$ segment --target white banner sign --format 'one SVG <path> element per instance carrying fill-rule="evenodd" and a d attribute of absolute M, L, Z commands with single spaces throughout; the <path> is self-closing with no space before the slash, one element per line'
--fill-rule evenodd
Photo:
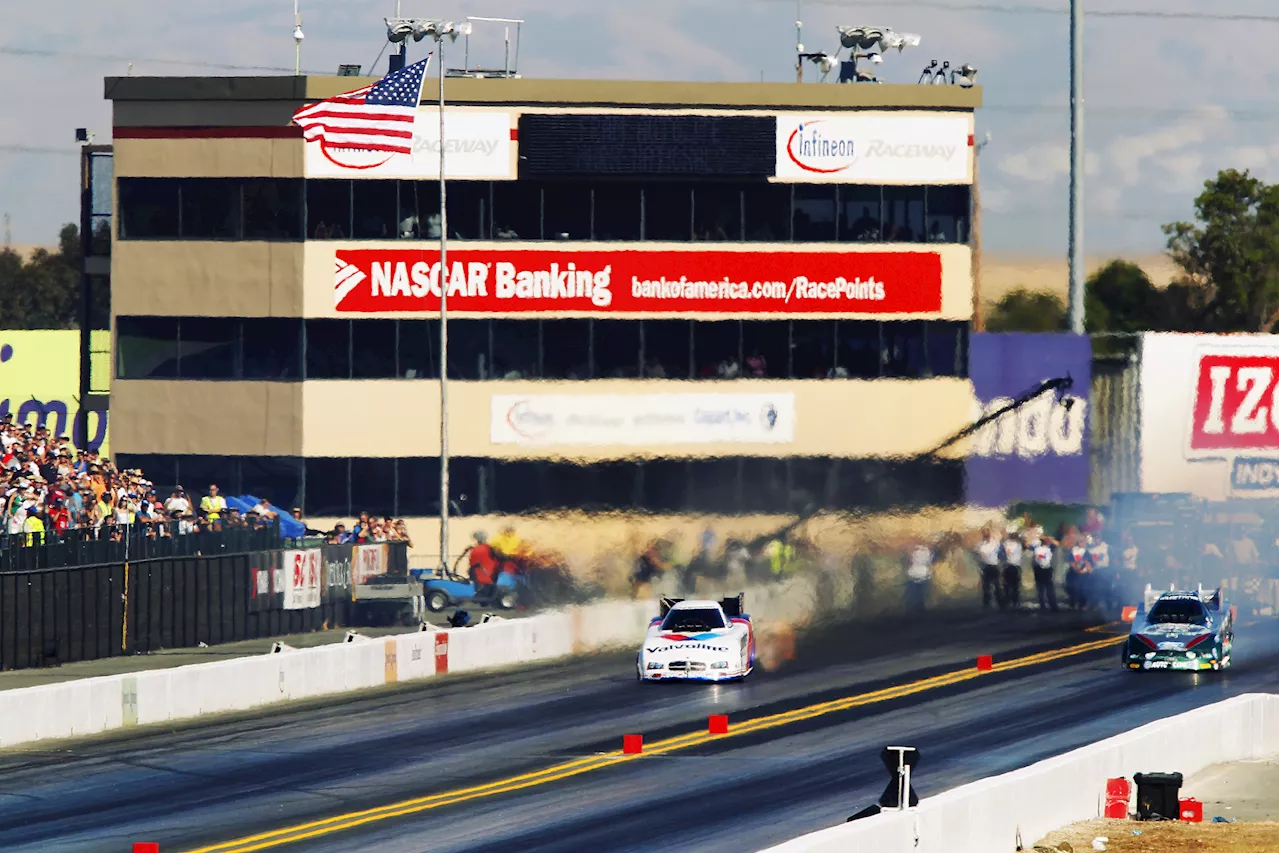
<path fill-rule="evenodd" d="M 321 598 L 321 550 L 317 548 L 298 551 L 285 551 L 283 555 L 285 580 L 284 589 L 284 610 L 295 610 L 319 607 Z"/>
<path fill-rule="evenodd" d="M 373 545 L 355 546 L 352 564 L 352 584 L 359 585 L 368 583 L 369 579 L 382 576 L 387 573 L 387 546 L 383 544 Z"/>
<path fill-rule="evenodd" d="M 775 177 L 782 182 L 941 184 L 969 183 L 972 140 L 969 115 L 912 116 L 884 114 L 851 114 L 781 115 L 777 117 Z"/>
<path fill-rule="evenodd" d="M 686 444 L 743 443 L 789 443 L 794 441 L 795 411 L 794 394 L 661 394 L 639 395 L 537 395 L 496 395 L 491 398 L 491 441 L 496 444 L 547 445 L 610 445 L 641 446 Z"/>
<path fill-rule="evenodd" d="M 305 167 L 307 177 L 384 179 L 389 178 L 418 179 L 439 177 L 440 126 L 438 110 L 423 109 L 418 112 L 414 127 L 413 153 L 407 154 L 337 147 L 317 141 L 305 142 Z M 512 126 L 509 113 L 500 112 L 454 111 L 445 108 L 445 167 L 448 178 L 469 179 L 513 179 Z"/>

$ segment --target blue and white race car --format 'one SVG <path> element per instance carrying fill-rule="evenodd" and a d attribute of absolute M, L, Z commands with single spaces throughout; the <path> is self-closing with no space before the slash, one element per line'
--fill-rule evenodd
<path fill-rule="evenodd" d="M 1143 605 L 1135 615 L 1130 635 L 1123 647 L 1122 666 L 1132 670 L 1225 670 L 1230 666 L 1234 632 L 1234 609 L 1226 606 L 1220 589 L 1188 591 L 1157 591 L 1148 586 L 1145 591 Z"/>
<path fill-rule="evenodd" d="M 719 601 L 663 598 L 660 604 L 660 615 L 651 621 L 637 660 L 637 677 L 639 681 L 724 681 L 745 678 L 754 669 L 755 639 L 750 616 L 743 612 L 743 597 L 742 593 Z"/>

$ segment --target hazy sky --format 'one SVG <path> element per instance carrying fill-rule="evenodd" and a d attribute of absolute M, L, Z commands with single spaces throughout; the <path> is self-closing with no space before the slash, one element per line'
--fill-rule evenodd
<path fill-rule="evenodd" d="M 1248 168 L 1274 182 L 1277 176 L 1277 35 L 1275 0 L 1116 0 L 1086 0 L 1086 236 L 1088 253 L 1138 254 L 1162 250 L 1160 223 L 1190 216 L 1192 199 L 1205 179 L 1224 167 Z M 8 0 L 0 16 L 0 73 L 11 82 L 0 98 L 0 213 L 10 214 L 14 243 L 50 243 L 61 223 L 77 218 L 74 127 L 88 125 L 102 142 L 109 139 L 110 109 L 102 97 L 104 75 L 123 75 L 130 60 L 135 75 L 266 74 L 260 66 L 291 72 L 293 59 L 291 0 L 223 0 L 194 7 L 166 0 L 64 0 L 53 9 L 36 3 Z M 914 83 L 930 58 L 977 65 L 987 104 L 978 113 L 978 134 L 992 133 L 982 157 L 985 244 L 989 249 L 1049 256 L 1065 253 L 1068 132 L 1068 22 L 1065 0 L 928 0 L 871 3 L 802 0 L 806 50 L 836 50 L 836 24 L 882 26 L 922 35 L 921 46 L 887 56 L 879 75 L 888 82 Z M 795 0 L 558 0 L 540 3 L 492 0 L 470 3 L 403 0 L 403 15 L 525 17 L 519 68 L 525 76 L 730 81 L 793 79 Z M 341 61 L 369 65 L 385 42 L 381 16 L 393 13 L 395 0 L 301 0 L 305 35 L 303 69 L 332 74 Z M 1213 19 L 1177 17 L 1186 13 L 1219 16 Z M 413 46 L 412 58 L 425 54 L 424 43 Z"/>

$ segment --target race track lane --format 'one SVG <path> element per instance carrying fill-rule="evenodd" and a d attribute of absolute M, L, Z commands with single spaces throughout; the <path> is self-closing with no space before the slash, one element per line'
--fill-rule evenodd
<path fill-rule="evenodd" d="M 969 619 L 832 633 L 802 648 L 796 665 L 737 686 L 636 685 L 628 655 L 542 668 L 537 671 L 455 679 L 352 701 L 279 711 L 254 719 L 241 719 L 0 757 L 0 849 L 28 851 L 120 851 L 132 840 L 160 840 L 163 852 L 191 849 L 418 796 L 463 788 L 617 748 L 620 733 L 641 730 L 648 740 L 696 731 L 709 713 L 726 712 L 737 722 L 966 667 L 978 652 L 994 652 L 999 660 L 1042 649 L 1100 639 L 1063 619 Z M 396 818 L 268 849 L 296 851 L 542 851 L 663 849 L 701 851 L 754 849 L 840 820 L 877 796 L 885 784 L 877 750 L 890 741 L 914 743 L 923 754 L 916 786 L 922 795 L 1023 764 L 1172 713 L 1242 692 L 1277 690 L 1276 624 L 1272 621 L 1240 629 L 1237 666 L 1224 677 L 1121 672 L 1116 648 L 977 679 L 601 769 L 539 787 Z M 850 652 L 869 650 L 870 660 L 850 665 Z"/>

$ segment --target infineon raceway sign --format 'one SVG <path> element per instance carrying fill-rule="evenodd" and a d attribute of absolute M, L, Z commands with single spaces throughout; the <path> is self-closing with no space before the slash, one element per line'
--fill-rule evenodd
<path fill-rule="evenodd" d="M 970 339 L 970 374 L 980 407 L 974 418 L 995 411 L 1049 379 L 1071 375 L 1073 387 L 1062 399 L 1072 401 L 1069 409 L 1051 391 L 984 427 L 975 437 L 966 463 L 967 497 L 970 504 L 988 507 L 1003 507 L 1020 500 L 1086 503 L 1089 491 L 1089 393 L 1092 359 L 1089 337 L 1064 334 L 974 334 Z"/>
<path fill-rule="evenodd" d="M 418 179 L 439 177 L 440 126 L 438 109 L 419 109 L 414 125 L 413 151 L 406 154 L 337 147 L 316 139 L 305 143 L 305 173 L 307 177 L 384 179 L 391 178 Z M 512 118 L 507 112 L 446 110 L 445 115 L 445 166 L 447 177 L 465 179 L 514 179 Z"/>
<path fill-rule="evenodd" d="M 1280 372 L 1280 335 L 1203 335 L 1143 334 L 1141 358 L 1141 482 L 1144 492 L 1188 492 L 1211 501 L 1228 497 L 1273 497 L 1280 493 L 1276 465 L 1280 456 L 1280 414 L 1277 410 L 1277 377 Z"/>
<path fill-rule="evenodd" d="M 969 182 L 972 141 L 969 115 L 898 115 L 888 113 L 779 115 L 776 126 L 775 179 L 790 182 L 827 182 L 888 184 L 953 184 Z"/>
<path fill-rule="evenodd" d="M 794 442 L 795 410 L 794 394 L 659 394 L 637 395 L 494 395 L 491 399 L 491 441 L 495 444 L 640 446 L 734 442 L 782 444 Z"/>
<path fill-rule="evenodd" d="M 449 311 L 487 313 L 562 312 L 592 315 L 697 312 L 827 314 L 934 314 L 942 310 L 942 259 L 938 252 L 781 251 L 676 251 L 656 249 L 602 251 L 470 249 L 448 252 L 449 274 L 441 277 L 438 251 L 423 249 L 337 249 L 335 254 L 333 303 L 338 313 L 439 312 L 441 279 L 447 280 Z"/>

